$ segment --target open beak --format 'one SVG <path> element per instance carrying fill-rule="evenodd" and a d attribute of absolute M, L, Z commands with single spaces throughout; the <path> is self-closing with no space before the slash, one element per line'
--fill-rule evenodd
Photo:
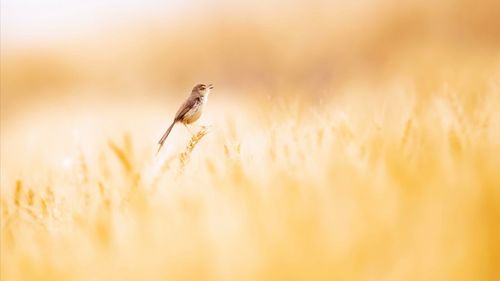
<path fill-rule="evenodd" d="M 213 89 L 213 85 L 212 84 L 208 84 L 208 88 L 211 89 Z"/>

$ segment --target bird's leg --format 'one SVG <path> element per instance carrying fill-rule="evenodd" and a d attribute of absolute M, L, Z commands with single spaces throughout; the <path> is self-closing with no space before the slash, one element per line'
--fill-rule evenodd
<path fill-rule="evenodd" d="M 194 126 L 198 129 L 196 130 L 201 130 L 199 131 L 206 129 L 206 126 L 202 125 L 192 125 Z"/>
<path fill-rule="evenodd" d="M 197 133 L 198 132 L 205 132 L 205 133 L 209 132 L 212 128 L 214 126 L 208 125 L 209 126 L 205 125 L 193 125 L 196 126 Z"/>
<path fill-rule="evenodd" d="M 186 123 L 183 123 L 183 124 L 187 129 L 191 135 L 191 136 L 195 136 L 194 135 L 191 130 Z"/>

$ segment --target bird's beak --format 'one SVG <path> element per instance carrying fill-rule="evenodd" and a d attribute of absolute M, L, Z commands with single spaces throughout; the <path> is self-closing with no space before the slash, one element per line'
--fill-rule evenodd
<path fill-rule="evenodd" d="M 213 89 L 213 85 L 212 84 L 208 84 L 208 88 L 211 89 Z"/>

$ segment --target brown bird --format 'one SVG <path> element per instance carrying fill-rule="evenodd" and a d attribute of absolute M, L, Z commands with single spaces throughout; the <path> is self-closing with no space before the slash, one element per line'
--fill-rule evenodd
<path fill-rule="evenodd" d="M 188 125 L 196 121 L 200 118 L 202 113 L 203 107 L 206 103 L 211 89 L 213 89 L 212 84 L 204 85 L 206 84 L 198 84 L 193 88 L 191 93 L 187 100 L 184 102 L 177 112 L 173 121 L 169 128 L 168 128 L 159 141 L 159 145 L 158 152 L 159 152 L 165 141 L 175 124 L 179 122 L 183 124 L 189 131 Z"/>

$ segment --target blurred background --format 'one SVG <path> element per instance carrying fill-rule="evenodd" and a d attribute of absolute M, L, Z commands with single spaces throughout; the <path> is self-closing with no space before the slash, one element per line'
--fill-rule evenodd
<path fill-rule="evenodd" d="M 271 1 L 267 3 L 256 3 L 252 1 L 115 1 L 1 0 L 1 73 L 2 119 L 29 109 L 31 104 L 41 100 L 72 98 L 136 98 L 157 100 L 169 95 L 184 96 L 194 84 L 203 81 L 211 82 L 223 89 L 231 89 L 231 95 L 260 94 L 267 95 L 285 90 L 311 100 L 334 93 L 333 89 L 354 80 L 381 81 L 395 75 L 430 76 L 429 71 L 439 74 L 442 68 L 473 60 L 486 70 L 497 63 L 500 44 L 500 2 L 492 0 L 478 1 L 466 0 L 423 1 L 367 0 L 345 1 Z"/>

